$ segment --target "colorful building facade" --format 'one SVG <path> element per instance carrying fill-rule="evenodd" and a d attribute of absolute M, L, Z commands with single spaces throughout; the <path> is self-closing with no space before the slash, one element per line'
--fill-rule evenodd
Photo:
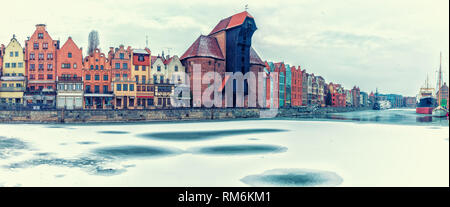
<path fill-rule="evenodd" d="M 102 54 L 99 49 L 95 49 L 91 54 L 84 58 L 83 63 L 84 92 L 84 109 L 104 109 L 113 108 L 113 99 L 114 95 L 111 86 L 111 66 L 108 59 L 103 52 Z"/>
<path fill-rule="evenodd" d="M 22 47 L 13 34 L 13 37 L 8 45 L 2 51 L 2 66 L 3 70 L 0 79 L 0 103 L 2 104 L 23 105 L 24 101 L 23 100 L 24 93 L 26 89 L 25 67 L 24 58 L 24 51 Z"/>

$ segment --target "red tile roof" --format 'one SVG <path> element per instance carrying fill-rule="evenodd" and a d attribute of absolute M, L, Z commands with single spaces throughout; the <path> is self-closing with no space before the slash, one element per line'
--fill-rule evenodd
<path fill-rule="evenodd" d="M 156 56 L 151 56 L 151 65 L 153 65 L 155 61 L 156 61 L 158 57 Z"/>
<path fill-rule="evenodd" d="M 217 59 L 224 60 L 225 59 L 221 51 L 218 43 L 216 38 L 208 36 L 201 35 L 189 48 L 181 57 L 180 60 L 181 60 L 192 57 L 209 57 Z"/>
<path fill-rule="evenodd" d="M 252 48 L 254 47 L 250 47 L 250 64 L 261 65 L 263 65 L 264 67 L 265 64 L 260 58 L 256 51 Z"/>
<path fill-rule="evenodd" d="M 221 20 L 211 32 L 209 35 L 211 35 L 224 30 L 228 30 L 229 29 L 240 25 L 244 23 L 244 22 L 247 17 L 252 18 L 254 17 L 251 15 L 246 11 L 243 12 L 239 13 L 225 19 Z"/>

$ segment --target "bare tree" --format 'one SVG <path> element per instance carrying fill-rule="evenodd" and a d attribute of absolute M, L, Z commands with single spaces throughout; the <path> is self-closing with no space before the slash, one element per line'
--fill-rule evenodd
<path fill-rule="evenodd" d="M 98 48 L 99 44 L 99 36 L 97 31 L 96 30 L 92 30 L 89 34 L 88 41 L 88 54 L 90 54 L 94 52 L 94 50 Z"/>

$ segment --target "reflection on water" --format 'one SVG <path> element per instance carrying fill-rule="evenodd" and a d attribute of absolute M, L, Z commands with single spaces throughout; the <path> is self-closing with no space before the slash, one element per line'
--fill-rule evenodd
<path fill-rule="evenodd" d="M 120 146 L 118 147 L 107 147 L 95 149 L 93 152 L 101 156 L 103 156 L 109 158 L 128 158 L 149 157 L 158 157 L 178 154 L 182 151 L 165 148 L 160 147 L 142 146 Z"/>
<path fill-rule="evenodd" d="M 252 154 L 273 153 L 279 153 L 287 151 L 286 147 L 277 146 L 273 145 L 231 145 L 227 146 L 217 146 L 207 147 L 195 148 L 190 151 L 197 154 L 223 155 L 235 155 Z"/>
<path fill-rule="evenodd" d="M 234 130 L 229 130 L 207 131 L 202 131 L 174 132 L 170 132 L 150 133 L 138 135 L 139 137 L 155 139 L 161 140 L 172 141 L 197 141 L 215 138 L 227 136 L 232 136 L 248 134 L 263 133 L 267 133 L 282 132 L 286 130 L 279 129 L 238 129 Z"/>
<path fill-rule="evenodd" d="M 324 186 L 336 186 L 342 183 L 343 180 L 340 176 L 333 172 L 313 170 L 301 169 L 276 169 L 267 171 L 262 174 L 258 175 L 251 175 L 244 177 L 241 181 L 251 186 L 256 186 L 260 187 L 271 186 L 294 187 L 301 187 Z"/>
<path fill-rule="evenodd" d="M 414 109 L 392 109 L 388 110 L 371 110 L 350 112 L 340 113 L 335 113 L 316 115 L 310 115 L 301 117 L 300 119 L 307 119 L 312 120 L 316 119 L 321 120 L 338 120 L 343 121 L 366 122 L 374 122 L 386 124 L 394 124 L 417 125 L 427 125 L 448 126 L 449 124 L 448 117 L 433 117 L 429 115 L 417 114 Z"/>

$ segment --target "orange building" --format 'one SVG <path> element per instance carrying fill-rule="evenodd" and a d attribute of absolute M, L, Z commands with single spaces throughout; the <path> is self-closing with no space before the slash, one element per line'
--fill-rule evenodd
<path fill-rule="evenodd" d="M 57 68 L 56 73 L 58 78 L 61 77 L 82 77 L 83 59 L 82 53 L 82 49 L 79 48 L 72 39 L 70 36 L 68 39 L 61 48 L 57 52 Z"/>
<path fill-rule="evenodd" d="M 36 91 L 42 91 L 44 88 L 55 91 L 56 89 L 56 73 L 57 69 L 56 62 L 56 55 L 59 48 L 59 40 L 53 40 L 46 30 L 46 24 L 37 24 L 36 29 L 32 36 L 27 40 L 25 42 L 25 53 L 26 75 L 28 79 L 27 89 L 31 92 Z"/>
<path fill-rule="evenodd" d="M 95 49 L 93 53 L 84 58 L 83 64 L 84 92 L 84 109 L 101 109 L 112 108 L 112 104 L 113 96 L 111 85 L 111 67 L 110 63 L 103 52 L 102 54 L 99 49 Z"/>
<path fill-rule="evenodd" d="M 302 90 L 303 92 L 302 84 L 302 71 L 300 66 L 299 65 L 297 69 L 295 66 L 292 66 L 291 69 L 291 79 L 292 77 L 291 85 L 292 83 L 291 92 L 291 105 L 294 106 L 302 106 Z"/>
<path fill-rule="evenodd" d="M 135 108 L 136 104 L 136 95 L 135 82 L 134 78 L 131 74 L 132 65 L 131 64 L 131 46 L 127 47 L 127 49 L 122 45 L 120 45 L 119 48 L 110 47 L 110 51 L 108 53 L 108 58 L 110 62 L 111 66 L 112 84 L 112 90 L 114 93 L 114 97 L 113 104 L 115 109 L 131 109 Z"/>

